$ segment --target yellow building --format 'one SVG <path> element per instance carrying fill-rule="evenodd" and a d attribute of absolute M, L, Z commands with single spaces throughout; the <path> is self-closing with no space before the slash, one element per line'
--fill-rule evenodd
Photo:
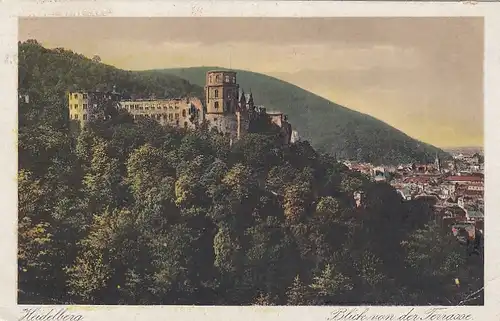
<path fill-rule="evenodd" d="M 82 128 L 88 119 L 88 112 L 87 114 L 88 106 L 88 93 L 68 93 L 69 113 L 69 117 L 70 121 L 74 121 L 79 123 Z"/>
<path fill-rule="evenodd" d="M 77 123 L 81 129 L 90 119 L 94 118 L 105 117 L 105 107 L 109 104 L 115 104 L 120 100 L 120 96 L 116 93 L 102 92 L 70 92 L 68 95 L 68 102 L 69 118 L 71 123 Z"/>

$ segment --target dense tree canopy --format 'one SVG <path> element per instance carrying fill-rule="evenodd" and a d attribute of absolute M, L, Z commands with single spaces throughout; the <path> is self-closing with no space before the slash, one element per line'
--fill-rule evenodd
<path fill-rule="evenodd" d="M 203 129 L 187 132 L 144 120 L 134 122 L 124 114 L 91 123 L 77 136 L 70 134 L 64 114 L 64 89 L 66 84 L 104 76 L 92 75 L 93 62 L 89 61 L 88 71 L 61 74 L 61 66 L 46 64 L 46 70 L 33 70 L 35 56 L 44 54 L 37 44 L 21 44 L 20 67 L 27 70 L 20 78 L 20 89 L 34 96 L 29 103 L 20 102 L 19 151 L 19 303 L 88 304 L 280 304 L 457 304 L 482 286 L 482 260 L 466 256 L 465 250 L 443 230 L 431 222 L 432 207 L 424 201 L 402 202 L 391 185 L 372 182 L 349 170 L 330 156 L 317 153 L 307 142 L 286 146 L 272 128 L 253 133 L 230 147 L 228 137 Z M 353 201 L 353 191 L 365 191 L 364 206 L 357 208 Z M 131 78 L 130 90 L 144 87 L 147 82 Z M 461 287 L 455 285 L 454 278 L 461 279 Z"/>

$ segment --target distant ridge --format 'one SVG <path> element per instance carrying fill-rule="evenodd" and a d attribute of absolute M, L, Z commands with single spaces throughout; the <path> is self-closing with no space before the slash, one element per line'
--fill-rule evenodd
<path fill-rule="evenodd" d="M 442 149 L 449 153 L 468 153 L 466 154 L 472 153 L 470 154 L 478 153 L 482 153 L 484 152 L 484 148 L 479 146 L 466 146 L 462 147 L 454 147 L 444 148 Z"/>
<path fill-rule="evenodd" d="M 65 98 L 66 91 L 76 91 L 80 90 L 89 91 L 110 91 L 116 87 L 117 91 L 126 96 L 133 93 L 136 98 L 146 98 L 152 96 L 173 98 L 189 96 L 203 97 L 203 88 L 191 84 L 185 80 L 175 76 L 159 73 L 126 71 L 100 62 L 100 59 L 90 59 L 82 55 L 63 48 L 49 49 L 45 48 L 35 40 L 29 40 L 19 44 L 19 74 L 19 90 L 22 91 L 28 88 L 32 91 L 31 96 L 35 97 L 41 94 L 49 88 L 51 93 L 55 93 L 60 97 Z"/>
<path fill-rule="evenodd" d="M 450 158 L 449 154 L 435 147 L 415 140 L 398 130 L 370 116 L 343 107 L 289 83 L 265 75 L 237 69 L 239 83 L 246 92 L 252 91 L 256 104 L 263 105 L 270 110 L 280 110 L 288 114 L 295 129 L 318 150 L 334 154 L 339 158 L 370 162 L 377 164 L 390 164 L 433 161 L 437 152 L 443 159 Z M 115 86 L 124 94 L 132 93 L 141 97 L 155 96 L 162 97 L 196 96 L 203 99 L 203 89 L 206 71 L 213 69 L 226 69 L 215 67 L 200 67 L 146 71 L 125 71 L 99 62 L 62 48 L 46 49 L 33 39 L 19 44 L 19 92 L 30 96 L 30 101 L 38 101 L 46 106 L 20 118 L 21 123 L 33 121 L 32 119 L 54 113 L 59 127 L 66 123 L 66 110 L 65 97 L 67 90 L 109 90 Z"/>
<path fill-rule="evenodd" d="M 252 91 L 256 104 L 263 105 L 268 109 L 282 111 L 289 115 L 290 120 L 301 136 L 310 141 L 313 146 L 320 150 L 334 154 L 340 158 L 351 159 L 379 164 L 391 164 L 417 162 L 432 162 L 438 153 L 442 159 L 451 158 L 449 154 L 438 148 L 414 139 L 385 123 L 371 116 L 354 111 L 323 98 L 287 82 L 266 75 L 243 70 L 236 70 L 238 82 L 245 91 Z M 156 70 L 147 72 L 162 72 L 170 75 L 174 75 L 200 86 L 204 85 L 206 71 L 214 69 L 228 69 L 212 66 Z"/>

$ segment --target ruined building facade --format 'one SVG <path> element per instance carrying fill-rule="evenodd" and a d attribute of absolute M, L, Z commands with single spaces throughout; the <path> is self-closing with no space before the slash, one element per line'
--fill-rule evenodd
<path fill-rule="evenodd" d="M 120 100 L 121 96 L 112 92 L 70 92 L 68 95 L 68 104 L 69 118 L 72 123 L 81 127 L 82 127 L 92 119 L 105 117 L 105 112 L 106 106 L 116 105 Z"/>
<path fill-rule="evenodd" d="M 106 117 L 106 107 L 111 107 L 125 109 L 134 119 L 147 118 L 155 119 L 163 125 L 169 125 L 184 128 L 188 128 L 192 129 L 202 122 L 203 118 L 203 106 L 201 102 L 198 98 L 156 99 L 140 99 L 132 100 L 124 99 L 118 93 L 95 92 L 68 93 L 69 119 L 81 128 L 92 119 Z"/>
<path fill-rule="evenodd" d="M 209 128 L 215 128 L 221 133 L 229 136 L 233 141 L 237 140 L 247 133 L 251 122 L 263 113 L 267 114 L 273 123 L 280 127 L 283 133 L 285 143 L 290 143 L 292 136 L 292 128 L 285 115 L 280 112 L 266 112 L 265 108 L 255 105 L 252 93 L 246 95 L 237 82 L 235 71 L 215 70 L 206 73 L 206 84 L 204 90 L 204 105 L 199 98 L 191 97 L 171 99 L 125 99 L 114 91 L 110 93 L 100 92 L 73 92 L 68 94 L 69 116 L 71 122 L 81 128 L 93 118 L 106 118 L 106 110 L 107 106 L 124 109 L 135 119 L 144 118 L 154 119 L 163 125 L 168 125 L 180 128 L 193 129 L 206 122 Z"/>
<path fill-rule="evenodd" d="M 197 98 L 180 98 L 176 99 L 152 99 L 130 100 L 121 100 L 119 103 L 120 108 L 127 110 L 129 114 L 131 114 L 134 119 L 145 118 L 151 118 L 158 121 L 161 125 L 168 125 L 180 128 L 193 129 L 200 125 L 203 120 L 203 106 L 201 101 Z"/>

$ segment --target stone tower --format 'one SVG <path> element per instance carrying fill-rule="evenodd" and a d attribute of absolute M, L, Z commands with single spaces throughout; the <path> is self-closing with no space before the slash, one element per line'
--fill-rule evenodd
<path fill-rule="evenodd" d="M 207 72 L 206 76 L 205 95 L 206 110 L 208 114 L 233 114 L 237 111 L 238 101 L 239 86 L 236 81 L 236 72 L 230 71 L 215 70 Z"/>
<path fill-rule="evenodd" d="M 205 95 L 206 112 L 205 119 L 208 121 L 210 128 L 216 128 L 219 132 L 229 136 L 232 141 L 237 140 L 246 132 L 247 127 L 247 119 L 246 114 L 243 114 L 239 105 L 239 86 L 236 81 L 236 71 L 231 71 L 216 70 L 207 72 L 206 76 Z"/>

